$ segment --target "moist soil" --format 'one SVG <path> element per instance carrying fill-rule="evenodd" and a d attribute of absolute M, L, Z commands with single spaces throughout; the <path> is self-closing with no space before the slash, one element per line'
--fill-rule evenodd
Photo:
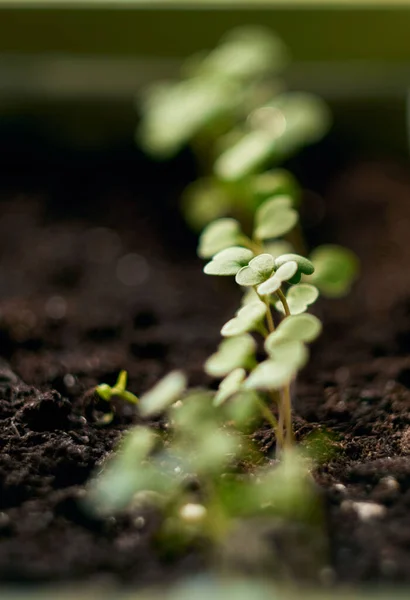
<path fill-rule="evenodd" d="M 114 383 L 120 368 L 129 371 L 129 389 L 141 394 L 172 368 L 185 369 L 193 385 L 215 385 L 202 373 L 202 364 L 218 343 L 220 326 L 232 315 L 239 298 L 231 282 L 203 276 L 200 262 L 195 258 L 195 237 L 187 230 L 179 214 L 176 200 L 185 181 L 179 172 L 192 172 L 189 158 L 161 167 L 118 153 L 107 158 L 53 162 L 49 155 L 41 163 L 5 172 L 0 197 L 0 557 L 0 582 L 37 583 L 80 580 L 139 584 L 166 581 L 201 570 L 203 563 L 201 552 L 193 551 L 174 557 L 163 557 L 154 543 L 160 517 L 147 509 L 142 520 L 129 517 L 99 520 L 86 512 L 81 502 L 85 483 L 118 443 L 124 431 L 139 420 L 132 407 L 119 406 L 113 423 L 102 428 L 100 418 L 108 408 L 89 393 L 98 382 Z M 361 278 L 348 299 L 321 301 L 316 310 L 324 322 L 324 334 L 312 351 L 312 360 L 297 382 L 294 422 L 299 441 L 319 431 L 332 440 L 332 453 L 326 454 L 315 475 L 326 509 L 325 529 L 329 542 L 326 577 L 338 583 L 410 582 L 410 269 L 410 173 L 407 165 L 362 161 L 333 173 L 318 192 L 306 192 L 304 220 L 310 242 L 343 242 L 358 253 L 362 266 Z M 268 454 L 275 445 L 272 432 L 265 426 L 258 434 Z M 370 518 L 362 514 L 357 502 L 376 503 L 378 514 Z"/>

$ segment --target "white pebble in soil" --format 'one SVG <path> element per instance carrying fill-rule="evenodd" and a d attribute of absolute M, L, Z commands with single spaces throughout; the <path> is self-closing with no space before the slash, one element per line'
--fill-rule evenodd
<path fill-rule="evenodd" d="M 341 509 L 344 511 L 354 511 L 362 521 L 367 521 L 375 518 L 379 518 L 383 517 L 386 513 L 386 507 L 380 504 L 377 504 L 372 502 L 362 501 L 344 500 L 341 505 Z"/>

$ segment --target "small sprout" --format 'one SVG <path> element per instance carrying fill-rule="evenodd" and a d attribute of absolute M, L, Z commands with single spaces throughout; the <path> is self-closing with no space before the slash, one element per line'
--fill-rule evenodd
<path fill-rule="evenodd" d="M 337 298 L 346 295 L 349 291 L 353 283 L 357 278 L 359 271 L 359 264 L 356 255 L 348 249 L 337 245 L 322 245 L 314 250 L 310 257 L 315 269 L 314 277 L 312 279 L 313 282 L 325 296 Z"/>
<path fill-rule="evenodd" d="M 252 251 L 238 246 L 234 246 L 218 252 L 204 268 L 204 272 L 209 275 L 230 276 L 235 275 L 246 265 L 251 261 L 254 255 Z"/>
<path fill-rule="evenodd" d="M 319 295 L 319 290 L 314 285 L 303 283 L 295 285 L 290 288 L 287 293 L 286 298 L 291 315 L 297 315 L 306 311 L 310 305 L 316 301 Z M 279 312 L 284 312 L 282 303 L 279 301 L 275 303 L 275 307 Z"/>
<path fill-rule="evenodd" d="M 204 230 L 201 235 L 199 243 L 198 252 L 199 256 L 203 258 L 211 258 L 220 251 L 230 247 L 239 245 L 241 241 L 241 230 L 239 222 L 234 219 L 228 218 L 221 218 L 209 224 Z"/>
<path fill-rule="evenodd" d="M 263 240 L 281 237 L 293 229 L 298 221 L 298 213 L 293 207 L 293 203 L 291 197 L 287 196 L 278 196 L 264 202 L 257 211 L 255 217 L 255 230 L 254 234 L 257 239 Z"/>
<path fill-rule="evenodd" d="M 108 402 L 109 402 L 115 397 L 121 398 L 127 402 L 134 404 L 138 403 L 138 397 L 126 390 L 127 382 L 127 372 L 123 369 L 119 374 L 117 381 L 112 387 L 107 384 L 100 384 L 96 386 L 95 391 L 99 397 Z"/>
<path fill-rule="evenodd" d="M 140 412 L 143 417 L 150 417 L 159 415 L 180 398 L 185 389 L 187 384 L 185 375 L 179 371 L 173 371 L 167 375 L 148 392 L 141 397 L 140 404 Z"/>
<path fill-rule="evenodd" d="M 235 317 L 227 322 L 221 329 L 221 334 L 225 337 L 230 337 L 240 335 L 250 331 L 257 330 L 262 320 L 266 316 L 267 308 L 265 304 L 258 300 L 257 301 L 247 304 L 240 309 Z"/>
<path fill-rule="evenodd" d="M 243 286 L 252 287 L 261 283 L 270 277 L 274 268 L 274 258 L 269 254 L 263 253 L 252 259 L 247 266 L 242 267 L 237 273 L 235 279 L 238 284 Z"/>
<path fill-rule="evenodd" d="M 234 394 L 241 390 L 242 385 L 246 378 L 246 371 L 242 368 L 237 368 L 230 372 L 222 381 L 219 386 L 218 391 L 215 396 L 214 401 L 214 405 L 217 406 L 221 405 L 223 403 Z"/>
<path fill-rule="evenodd" d="M 247 334 L 231 337 L 223 340 L 219 346 L 218 351 L 207 360 L 204 367 L 206 373 L 214 377 L 224 377 L 239 367 L 245 367 L 254 360 L 254 354 L 256 350 L 256 344 L 252 336 Z"/>
<path fill-rule="evenodd" d="M 290 281 L 295 274 L 298 270 L 298 264 L 294 261 L 290 261 L 281 265 L 272 276 L 263 283 L 258 286 L 257 290 L 260 295 L 268 295 L 277 292 L 285 281 Z"/>

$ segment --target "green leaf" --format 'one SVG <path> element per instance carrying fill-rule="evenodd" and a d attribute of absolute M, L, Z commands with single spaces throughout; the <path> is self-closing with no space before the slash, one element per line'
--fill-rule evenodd
<path fill-rule="evenodd" d="M 276 339 L 273 337 L 269 342 L 265 343 L 266 350 L 270 357 L 276 361 L 292 365 L 294 369 L 299 370 L 307 363 L 308 357 L 308 351 L 306 347 L 302 342 L 294 340 Z"/>
<path fill-rule="evenodd" d="M 265 281 L 272 273 L 274 266 L 274 258 L 269 254 L 265 253 L 257 256 L 250 261 L 248 265 L 241 268 L 236 275 L 235 280 L 239 285 L 251 287 Z"/>
<path fill-rule="evenodd" d="M 193 440 L 189 440 L 189 445 L 181 444 L 181 455 L 187 458 L 192 470 L 200 475 L 219 474 L 238 454 L 240 449 L 239 436 L 217 427 L 208 427 L 198 431 Z"/>
<path fill-rule="evenodd" d="M 234 219 L 228 218 L 221 218 L 211 223 L 205 228 L 200 237 L 198 251 L 198 255 L 202 258 L 211 258 L 220 251 L 233 246 L 237 246 L 241 240 L 241 230 L 239 222 Z"/>
<path fill-rule="evenodd" d="M 298 220 L 298 213 L 292 206 L 292 199 L 288 196 L 278 196 L 264 202 L 257 211 L 255 217 L 255 229 L 254 234 L 256 238 L 262 240 L 280 237 L 292 230 Z"/>
<path fill-rule="evenodd" d="M 234 246 L 218 252 L 204 268 L 204 272 L 209 275 L 228 276 L 236 275 L 241 268 L 245 265 L 247 265 L 254 255 L 252 251 L 238 246 Z"/>
<path fill-rule="evenodd" d="M 222 39 L 219 45 L 204 58 L 197 63 L 194 72 L 204 76 L 211 75 L 226 78 L 233 78 L 243 81 L 254 80 L 266 74 L 270 75 L 282 69 L 287 61 L 287 51 L 282 41 L 269 30 L 262 27 L 246 26 L 229 31 Z"/>
<path fill-rule="evenodd" d="M 288 291 L 286 297 L 290 312 L 292 315 L 296 315 L 305 312 L 309 306 L 315 302 L 319 295 L 318 289 L 314 286 L 310 284 L 302 283 L 291 287 Z M 279 301 L 275 303 L 275 308 L 284 314 L 283 304 Z"/>
<path fill-rule="evenodd" d="M 252 389 L 262 391 L 266 391 L 279 389 L 290 382 L 294 376 L 297 369 L 291 364 L 276 361 L 268 359 L 257 366 L 252 372 L 244 383 L 244 387 L 247 389 Z"/>
<path fill-rule="evenodd" d="M 258 404 L 259 398 L 257 392 L 250 390 L 245 390 L 242 388 L 232 396 L 229 402 L 224 405 L 228 421 L 233 420 L 237 426 L 247 428 L 252 427 L 255 415 L 258 415 Z"/>
<path fill-rule="evenodd" d="M 281 286 L 284 281 L 288 281 L 294 276 L 298 269 L 298 264 L 294 261 L 289 261 L 280 266 L 271 278 L 270 278 L 260 285 L 257 290 L 260 295 L 265 295 L 273 293 L 277 291 Z"/>
<path fill-rule="evenodd" d="M 248 334 L 236 336 L 223 340 L 219 346 L 218 351 L 207 360 L 204 367 L 206 373 L 214 377 L 222 377 L 228 374 L 235 369 L 239 367 L 246 367 L 248 362 L 253 356 L 256 350 L 256 344 L 254 339 Z"/>
<path fill-rule="evenodd" d="M 185 375 L 179 371 L 173 371 L 167 375 L 148 392 L 141 397 L 140 404 L 140 412 L 143 417 L 148 417 L 158 415 L 171 405 L 178 400 L 185 389 L 187 384 Z"/>
<path fill-rule="evenodd" d="M 258 300 L 245 305 L 238 311 L 236 316 L 225 324 L 220 333 L 225 337 L 230 337 L 239 335 L 256 329 L 266 314 L 267 309 L 265 304 Z"/>
<path fill-rule="evenodd" d="M 230 373 L 224 378 L 220 384 L 217 392 L 214 399 L 214 405 L 219 406 L 223 403 L 230 397 L 241 389 L 243 383 L 246 378 L 246 371 L 242 368 L 237 368 Z"/>
<path fill-rule="evenodd" d="M 275 270 L 284 264 L 289 261 L 295 261 L 298 265 L 298 270 L 294 277 L 288 281 L 290 284 L 296 284 L 300 282 L 301 274 L 310 275 L 314 272 L 314 266 L 312 262 L 306 258 L 297 254 L 292 253 L 288 253 L 280 256 L 275 259 Z"/>
<path fill-rule="evenodd" d="M 205 129 L 221 118 L 229 116 L 239 102 L 239 91 L 238 86 L 235 82 L 220 78 L 204 78 L 196 77 L 188 80 L 175 83 L 157 85 L 152 87 L 145 96 L 142 108 L 142 118 L 137 136 L 140 143 L 146 151 L 155 156 L 165 158 L 173 155 L 185 144 L 199 132 Z"/>
<path fill-rule="evenodd" d="M 272 153 L 275 143 L 275 139 L 269 132 L 263 131 L 251 131 L 244 135 L 235 144 L 224 151 L 217 159 L 214 164 L 214 172 L 216 176 L 226 181 L 237 181 L 256 171 L 263 163 L 267 161 Z"/>
<path fill-rule="evenodd" d="M 312 278 L 313 282 L 325 296 L 332 297 L 341 297 L 345 295 L 349 292 L 352 285 L 357 278 L 359 273 L 359 262 L 357 256 L 350 250 L 341 246 L 335 245 L 322 245 L 315 249 L 310 256 L 315 268 L 315 272 Z"/>
<path fill-rule="evenodd" d="M 291 197 L 293 206 L 297 206 L 299 204 L 300 196 L 300 188 L 296 180 L 290 172 L 284 169 L 277 169 L 273 170 L 269 170 L 259 174 L 254 175 L 251 182 L 251 191 L 259 202 L 263 202 L 274 196 L 286 196 Z"/>
<path fill-rule="evenodd" d="M 182 201 L 181 205 L 183 214 L 190 227 L 198 232 L 211 222 L 217 219 L 222 218 L 229 213 L 232 205 L 232 197 L 219 181 L 214 178 L 208 177 L 199 179 L 190 184 L 183 192 Z"/>
<path fill-rule="evenodd" d="M 311 342 L 317 338 L 320 334 L 322 329 L 322 325 L 319 319 L 313 315 L 304 313 L 298 315 L 290 316 L 284 319 L 279 325 L 276 330 L 269 335 L 265 342 L 265 348 L 268 353 L 270 353 L 273 346 L 278 343 L 285 341 L 290 341 Z"/>
<path fill-rule="evenodd" d="M 266 105 L 260 106 L 253 111 L 247 121 L 253 128 L 232 146 L 224 151 L 215 162 L 215 174 L 223 180 L 232 181 L 237 181 L 260 170 L 269 163 L 281 161 L 305 145 L 314 142 L 324 135 L 329 126 L 329 112 L 323 102 L 312 95 L 292 92 L 282 94 Z"/>

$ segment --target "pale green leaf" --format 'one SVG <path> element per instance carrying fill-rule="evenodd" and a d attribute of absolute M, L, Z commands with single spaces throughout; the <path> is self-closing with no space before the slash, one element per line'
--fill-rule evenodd
<path fill-rule="evenodd" d="M 283 282 L 288 280 L 292 278 L 298 270 L 298 264 L 294 261 L 290 261 L 280 266 L 271 278 L 267 280 L 258 287 L 258 293 L 261 295 L 265 295 L 273 293 L 277 291 L 281 286 Z"/>
<path fill-rule="evenodd" d="M 201 60 L 196 63 L 194 72 L 203 75 L 211 75 L 226 78 L 232 78 L 244 81 L 253 80 L 267 74 L 271 75 L 282 69 L 287 61 L 287 51 L 282 41 L 269 30 L 262 27 L 252 26 L 246 26 L 229 31 L 222 39 L 219 45 Z"/>
<path fill-rule="evenodd" d="M 206 373 L 214 377 L 223 377 L 238 367 L 245 367 L 254 354 L 256 349 L 256 344 L 254 339 L 248 334 L 236 336 L 223 340 L 219 346 L 218 351 L 207 360 L 204 367 Z"/>
<path fill-rule="evenodd" d="M 184 374 L 179 371 L 173 371 L 167 375 L 161 380 L 148 392 L 141 397 L 140 404 L 140 412 L 142 416 L 146 417 L 158 415 L 179 399 L 186 387 L 187 382 Z"/>
<path fill-rule="evenodd" d="M 225 324 L 220 333 L 225 337 L 230 337 L 242 334 L 256 329 L 266 314 L 267 309 L 265 304 L 259 300 L 245 305 L 238 311 L 236 316 Z"/>
<path fill-rule="evenodd" d="M 242 368 L 237 368 L 230 373 L 224 378 L 220 384 L 217 392 L 214 399 L 214 405 L 219 406 L 223 403 L 230 397 L 241 389 L 243 383 L 246 378 L 246 371 Z"/>
<path fill-rule="evenodd" d="M 235 219 L 229 218 L 221 218 L 211 223 L 205 228 L 200 237 L 198 249 L 198 255 L 203 258 L 211 258 L 220 251 L 230 247 L 240 245 L 241 231 L 240 224 Z"/>
<path fill-rule="evenodd" d="M 302 283 L 292 286 L 288 291 L 286 297 L 290 312 L 292 315 L 296 315 L 305 312 L 309 306 L 315 302 L 319 295 L 319 292 L 317 288 L 310 284 Z M 275 303 L 275 308 L 284 314 L 283 304 L 279 301 Z"/>
<path fill-rule="evenodd" d="M 199 179 L 190 184 L 184 191 L 182 196 L 181 209 L 184 216 L 190 227 L 196 231 L 200 231 L 211 222 L 223 217 L 227 214 L 229 214 L 232 203 L 232 197 L 220 182 L 213 177 Z"/>
<path fill-rule="evenodd" d="M 237 181 L 254 172 L 258 169 L 260 165 L 267 161 L 272 153 L 275 143 L 275 138 L 271 136 L 269 132 L 259 131 L 251 131 L 245 135 L 232 146 L 225 150 L 216 160 L 214 166 L 215 175 L 225 181 Z"/>
<path fill-rule="evenodd" d="M 204 268 L 204 272 L 209 275 L 227 276 L 236 275 L 241 268 L 245 265 L 247 265 L 254 255 L 252 251 L 242 247 L 234 246 L 218 252 Z"/>
<path fill-rule="evenodd" d="M 268 337 L 265 343 L 265 348 L 270 357 L 276 361 L 285 363 L 292 366 L 299 371 L 307 362 L 308 358 L 308 351 L 306 347 L 302 342 L 294 340 L 279 339 L 274 337 L 270 338 Z"/>
<path fill-rule="evenodd" d="M 298 213 L 292 206 L 292 199 L 288 196 L 278 196 L 270 199 L 263 203 L 257 211 L 255 217 L 255 229 L 254 234 L 256 238 L 262 240 L 280 237 L 292 230 L 298 220 Z"/>
<path fill-rule="evenodd" d="M 247 389 L 253 389 L 261 391 L 266 391 L 279 389 L 288 384 L 294 376 L 297 370 L 294 365 L 269 359 L 257 365 L 244 383 L 244 387 Z"/>
<path fill-rule="evenodd" d="M 273 270 L 274 266 L 274 258 L 269 254 L 265 253 L 257 256 L 250 261 L 248 266 L 241 268 L 236 275 L 235 280 L 239 285 L 251 287 L 264 281 L 269 277 Z"/>
<path fill-rule="evenodd" d="M 304 257 L 297 254 L 292 253 L 288 253 L 280 256 L 275 259 L 275 268 L 277 269 L 281 266 L 287 262 L 291 261 L 295 261 L 298 265 L 298 269 L 302 274 L 310 275 L 314 272 L 315 268 L 312 262 L 308 259 Z"/>
<path fill-rule="evenodd" d="M 359 273 L 359 262 L 357 256 L 350 250 L 341 246 L 335 245 L 322 245 L 315 249 L 312 253 L 310 257 L 315 267 L 315 272 L 312 278 L 313 283 L 317 286 L 324 295 L 330 297 L 340 297 L 346 295 L 357 278 Z"/>
<path fill-rule="evenodd" d="M 238 87 L 235 82 L 220 78 L 204 78 L 196 77 L 188 80 L 175 83 L 153 86 L 147 93 L 143 104 L 142 117 L 138 133 L 138 140 L 150 154 L 161 157 L 167 157 L 173 155 L 194 136 L 217 120 L 230 114 L 235 108 L 239 102 Z"/>
<path fill-rule="evenodd" d="M 251 189 L 257 200 L 263 202 L 274 196 L 286 196 L 291 197 L 293 206 L 298 206 L 300 198 L 300 188 L 296 180 L 290 172 L 284 169 L 272 169 L 259 174 L 253 175 L 251 183 Z M 280 254 L 287 252 L 288 250 L 277 253 Z"/>
<path fill-rule="evenodd" d="M 283 340 L 307 342 L 311 342 L 319 336 L 322 330 L 322 325 L 319 319 L 313 315 L 305 313 L 297 315 L 292 315 L 284 319 L 279 325 L 276 330 L 269 335 L 265 342 L 265 347 L 268 352 L 270 351 L 271 343 L 273 345 Z"/>

